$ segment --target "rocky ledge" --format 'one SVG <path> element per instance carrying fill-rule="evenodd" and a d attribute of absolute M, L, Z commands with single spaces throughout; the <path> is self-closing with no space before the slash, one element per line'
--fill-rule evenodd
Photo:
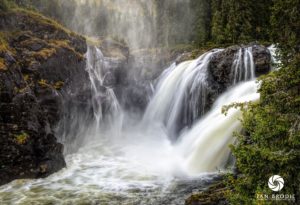
<path fill-rule="evenodd" d="M 45 177 L 61 169 L 66 165 L 63 155 L 63 148 L 62 144 L 58 143 L 55 134 L 55 128 L 63 112 L 63 100 L 77 98 L 81 95 L 83 90 L 88 89 L 89 85 L 84 85 L 87 81 L 88 77 L 85 71 L 85 61 L 83 55 L 86 51 L 86 44 L 84 38 L 67 30 L 56 22 L 41 15 L 30 11 L 19 9 L 16 9 L 0 13 L 0 128 L 0 185 L 7 183 L 15 179 Z"/>
<path fill-rule="evenodd" d="M 229 204 L 227 200 L 226 199 L 226 192 L 230 191 L 222 182 L 210 186 L 208 189 L 202 192 L 191 195 L 190 197 L 186 199 L 185 204 L 186 205 L 227 205 Z"/>

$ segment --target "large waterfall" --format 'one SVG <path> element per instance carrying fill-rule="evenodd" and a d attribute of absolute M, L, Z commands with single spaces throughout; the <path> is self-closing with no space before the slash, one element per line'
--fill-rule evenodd
<path fill-rule="evenodd" d="M 215 49 L 204 54 L 195 60 L 183 62 L 178 65 L 174 63 L 161 74 L 156 83 L 153 95 L 142 118 L 137 120 L 132 118 L 122 109 L 112 88 L 104 83 L 106 76 L 109 72 L 106 59 L 97 47 L 89 47 L 87 54 L 87 71 L 91 80 L 93 117 L 89 125 L 78 128 L 79 132 L 74 136 L 74 132 L 70 133 L 73 140 L 80 140 L 78 152 L 66 155 L 67 168 L 45 179 L 15 181 L 1 188 L 0 197 L 16 204 L 29 204 L 33 202 L 46 201 L 59 204 L 61 199 L 68 204 L 121 204 L 162 204 L 166 203 L 177 204 L 183 204 L 183 198 L 178 199 L 177 194 L 188 194 L 197 182 L 197 188 L 205 185 L 206 181 L 217 176 L 220 171 L 226 171 L 230 154 L 229 144 L 234 143 L 233 133 L 241 131 L 241 112 L 237 109 L 230 109 L 226 116 L 221 111 L 223 106 L 236 102 L 254 101 L 259 99 L 254 73 L 254 65 L 251 47 L 240 49 L 235 55 L 232 65 L 232 87 L 219 96 L 208 112 L 205 110 L 205 106 L 209 89 L 209 64 L 213 56 L 222 51 L 221 49 Z M 191 118 L 191 125 L 183 128 L 179 127 L 181 118 Z M 84 126 L 86 118 L 79 115 L 74 115 L 77 121 L 81 121 Z M 183 182 L 187 186 L 183 191 L 180 186 Z"/>

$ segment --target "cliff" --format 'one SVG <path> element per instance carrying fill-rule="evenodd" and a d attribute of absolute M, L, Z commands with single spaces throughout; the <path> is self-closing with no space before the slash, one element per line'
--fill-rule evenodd
<path fill-rule="evenodd" d="M 89 86 L 83 84 L 88 77 L 85 71 L 85 61 L 83 56 L 87 49 L 85 39 L 81 36 L 69 31 L 54 21 L 34 12 L 21 9 L 15 9 L 0 13 L 0 127 L 0 185 L 19 178 L 30 178 L 45 177 L 57 171 L 66 166 L 63 155 L 63 145 L 57 141 L 55 134 L 55 129 L 63 112 L 63 102 L 67 99 L 79 98 L 82 93 L 81 91 Z"/>

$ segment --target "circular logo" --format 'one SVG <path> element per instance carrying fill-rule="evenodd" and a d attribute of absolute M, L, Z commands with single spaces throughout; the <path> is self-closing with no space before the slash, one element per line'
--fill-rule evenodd
<path fill-rule="evenodd" d="M 284 181 L 282 177 L 278 175 L 273 175 L 273 176 L 269 178 L 268 185 L 270 189 L 277 192 L 281 190 L 282 190 L 282 189 L 284 186 Z"/>

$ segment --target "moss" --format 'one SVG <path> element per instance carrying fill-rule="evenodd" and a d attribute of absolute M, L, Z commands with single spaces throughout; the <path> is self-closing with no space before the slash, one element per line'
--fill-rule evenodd
<path fill-rule="evenodd" d="M 64 82 L 62 81 L 57 81 L 56 83 L 52 84 L 47 82 L 47 80 L 43 79 L 42 79 L 38 81 L 38 83 L 41 87 L 46 88 L 48 87 L 53 88 L 57 90 L 59 90 L 64 86 Z"/>
<path fill-rule="evenodd" d="M 64 82 L 60 81 L 56 82 L 53 86 L 56 90 L 60 90 L 64 85 Z"/>
<path fill-rule="evenodd" d="M 46 80 L 44 79 L 42 79 L 38 81 L 38 83 L 41 87 L 46 88 L 52 85 L 48 84 Z"/>
<path fill-rule="evenodd" d="M 4 52 L 8 50 L 9 50 L 9 46 L 7 40 L 7 34 L 3 32 L 0 32 L 0 53 Z"/>
<path fill-rule="evenodd" d="M 7 65 L 6 67 L 5 60 L 4 59 L 0 57 L 0 71 L 6 71 L 7 69 Z"/>
<path fill-rule="evenodd" d="M 70 45 L 70 41 L 68 40 L 56 40 L 52 39 L 48 41 L 49 45 L 57 49 L 62 48 L 66 49 L 75 53 L 80 60 L 83 60 L 84 58 L 84 56 L 75 50 L 73 46 Z"/>
<path fill-rule="evenodd" d="M 29 135 L 27 133 L 23 132 L 21 134 L 17 135 L 15 135 L 15 142 L 20 145 L 21 145 L 25 144 L 28 140 L 29 139 Z"/>
<path fill-rule="evenodd" d="M 35 20 L 36 22 L 36 23 L 47 26 L 53 26 L 55 29 L 64 31 L 66 33 L 70 35 L 74 35 L 74 32 L 73 32 L 66 28 L 56 21 L 50 18 L 46 17 L 39 13 L 35 11 L 23 8 L 14 8 L 12 11 L 18 14 L 26 15 L 31 18 Z"/>
<path fill-rule="evenodd" d="M 221 183 L 217 183 L 217 184 L 212 185 L 206 190 L 199 193 L 192 194 L 186 201 L 185 203 L 186 205 L 203 204 L 211 205 L 212 204 L 226 204 L 227 200 L 225 198 L 227 192 L 229 192 L 231 191 L 227 188 L 226 188 L 225 184 Z M 220 203 L 223 202 L 225 203 Z"/>
<path fill-rule="evenodd" d="M 95 46 L 99 47 L 100 46 L 102 41 L 98 38 L 85 36 L 86 41 L 88 45 L 93 46 Z"/>
<path fill-rule="evenodd" d="M 55 54 L 56 54 L 56 49 L 54 48 L 45 48 L 39 51 L 34 53 L 33 55 L 36 59 L 41 60 L 46 60 Z"/>

